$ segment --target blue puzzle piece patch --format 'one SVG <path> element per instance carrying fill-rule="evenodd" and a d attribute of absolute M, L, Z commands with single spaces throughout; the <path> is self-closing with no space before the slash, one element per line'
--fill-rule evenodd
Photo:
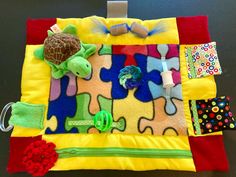
<path fill-rule="evenodd" d="M 153 100 L 153 97 L 149 88 L 148 82 L 151 81 L 156 84 L 159 85 L 163 84 L 162 83 L 162 78 L 160 74 L 160 71 L 156 70 L 152 70 L 151 72 L 147 72 L 150 70 L 147 65 L 147 60 L 148 56 L 140 54 L 136 54 L 135 57 L 135 59 L 142 72 L 142 83 L 135 92 L 134 95 L 137 99 L 141 101 L 146 102 Z"/>
<path fill-rule="evenodd" d="M 162 79 L 160 73 L 160 71 L 156 70 L 152 70 L 151 72 L 147 72 L 151 70 L 147 68 L 147 60 L 148 56 L 140 54 L 135 54 L 134 57 L 137 63 L 137 66 L 141 68 L 142 74 L 142 82 L 140 86 L 137 89 L 134 94 L 137 99 L 141 101 L 146 102 L 153 100 L 153 98 L 148 85 L 148 81 L 152 81 L 154 83 L 158 85 L 162 84 Z M 102 81 L 107 82 L 112 82 L 112 86 L 111 93 L 113 99 L 124 99 L 128 94 L 128 90 L 123 88 L 120 84 L 119 81 L 118 76 L 120 71 L 124 66 L 125 61 L 127 56 L 123 55 L 113 54 L 112 57 L 112 65 L 110 69 L 102 68 L 100 73 L 100 77 Z"/>
<path fill-rule="evenodd" d="M 112 64 L 110 69 L 102 68 L 100 72 L 100 77 L 102 81 L 107 82 L 112 82 L 112 86 L 111 93 L 113 99 L 122 99 L 128 96 L 128 90 L 124 89 L 123 86 L 120 85 L 118 77 L 120 71 L 124 66 L 125 61 L 126 59 L 126 55 L 114 54 L 112 56 Z"/>
<path fill-rule="evenodd" d="M 65 123 L 66 117 L 72 117 L 75 115 L 76 111 L 76 96 L 67 96 L 66 92 L 68 84 L 69 84 L 69 77 L 67 76 L 63 76 L 65 77 L 61 78 L 61 93 L 59 97 L 55 100 L 49 102 L 47 119 L 49 120 L 52 116 L 55 116 L 57 119 L 58 124 L 56 129 L 55 131 L 51 131 L 50 127 L 46 129 L 45 134 L 50 134 L 65 133 L 76 133 L 79 131 L 75 128 L 72 129 L 68 132 L 65 129 Z"/>
<path fill-rule="evenodd" d="M 157 85 L 150 81 L 148 85 L 149 85 L 151 93 L 154 99 L 156 99 L 160 97 L 164 97 L 166 102 L 165 105 L 165 112 L 170 115 L 172 115 L 176 113 L 177 111 L 177 109 L 173 101 L 173 99 L 183 100 L 182 99 L 182 86 L 183 85 L 179 84 L 174 87 L 170 88 L 170 94 L 168 95 L 166 95 L 166 91 L 165 90 L 162 86 L 163 85 Z"/>

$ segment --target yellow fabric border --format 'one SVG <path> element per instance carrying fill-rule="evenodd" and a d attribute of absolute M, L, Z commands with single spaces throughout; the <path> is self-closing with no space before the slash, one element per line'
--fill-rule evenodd
<path fill-rule="evenodd" d="M 110 18 L 106 19 L 101 17 L 93 16 L 92 17 L 80 18 L 73 18 L 65 19 L 57 18 L 57 25 L 62 29 L 69 24 L 74 24 L 77 28 L 77 33 L 79 37 L 82 41 L 87 43 L 102 44 L 117 44 L 121 45 L 142 44 L 179 44 L 179 39 L 176 18 L 166 18 L 155 20 L 147 20 L 143 21 L 138 19 L 127 18 Z M 117 24 L 126 23 L 130 25 L 134 22 L 138 22 L 146 27 L 150 30 L 153 29 L 156 24 L 161 21 L 165 23 L 167 29 L 165 32 L 148 37 L 144 39 L 136 36 L 130 32 L 119 36 L 113 36 L 109 34 L 105 35 L 105 34 L 93 32 L 95 28 L 95 24 L 92 19 L 96 19 L 104 23 L 108 28 L 108 29 L 112 26 Z"/>
<path fill-rule="evenodd" d="M 190 150 L 187 136 L 162 136 L 140 135 L 132 135 L 110 134 L 90 134 L 86 135 L 78 134 L 64 134 L 60 135 L 43 135 L 43 139 L 49 142 L 53 142 L 57 145 L 57 149 L 72 147 L 116 147 L 139 148 L 146 148 L 169 149 L 173 149 Z M 195 171 L 194 163 L 192 158 L 181 159 L 179 158 L 164 158 L 160 159 L 140 158 L 114 157 L 72 157 L 74 158 L 63 159 L 59 159 L 55 165 L 51 170 L 60 170 L 83 169 L 109 169 L 132 170 L 139 171 L 144 170 L 165 169 L 178 170 Z"/>
<path fill-rule="evenodd" d="M 186 136 L 156 136 L 148 135 L 114 134 L 108 134 L 104 133 L 102 134 L 63 134 L 57 135 L 59 134 L 49 135 L 43 135 L 43 139 L 49 142 L 52 142 L 56 144 L 58 149 L 66 148 L 71 147 L 115 147 L 136 148 L 150 148 L 169 149 L 173 149 L 190 150 L 190 147 L 188 141 L 188 137 Z"/>
<path fill-rule="evenodd" d="M 112 169 L 127 170 L 141 171 L 150 170 L 162 169 L 171 170 L 191 171 L 195 171 L 195 167 L 193 161 L 193 159 L 175 159 L 167 158 L 169 159 L 163 158 L 158 159 L 142 158 L 138 158 L 116 157 L 72 157 L 74 158 L 64 159 L 59 159 L 51 170 L 51 171 L 66 170 L 87 169 L 99 169 L 97 170 L 105 169 L 109 169 L 114 170 Z"/>
<path fill-rule="evenodd" d="M 21 97 L 21 101 L 24 102 L 36 104 L 44 104 L 45 106 L 45 113 L 44 126 L 46 119 L 48 106 L 48 102 L 50 86 L 50 67 L 44 62 L 34 57 L 33 53 L 37 48 L 41 46 L 42 45 L 26 45 L 25 53 L 25 57 L 22 71 L 21 90 L 22 95 Z M 36 136 L 39 135 L 43 134 L 45 130 L 41 130 L 37 129 L 20 127 L 15 125 L 11 136 L 18 137 Z"/>
<path fill-rule="evenodd" d="M 43 135 L 45 129 L 41 130 L 18 127 L 14 127 L 12 136 L 17 137 L 22 137 L 42 135 L 46 141 L 54 142 L 58 148 L 77 146 L 92 147 L 125 147 L 148 148 L 175 149 L 179 149 L 190 150 L 190 148 L 187 136 L 159 136 L 137 135 L 105 134 L 94 135 L 80 134 L 69 134 Z M 90 169 L 114 169 L 145 170 L 162 169 L 179 170 L 196 171 L 194 164 L 193 159 L 178 159 L 170 158 L 163 159 L 115 157 L 109 158 L 111 157 L 72 157 L 74 158 L 63 159 L 59 159 L 52 170 Z M 166 44 L 178 44 L 179 42 L 178 32 L 175 18 L 169 18 L 157 20 L 151 20 L 143 21 L 136 19 L 106 19 L 99 17 L 95 17 L 104 21 L 108 27 L 125 21 L 130 25 L 133 21 L 137 21 L 143 24 L 150 29 L 159 21 L 162 20 L 167 23 L 168 31 L 164 33 L 143 39 L 138 38 L 131 34 L 126 34 L 119 37 L 107 36 L 95 34 L 87 34 L 92 30 L 91 17 L 80 19 L 57 19 L 57 23 L 61 29 L 62 28 L 69 23 L 75 24 L 78 28 L 78 34 L 81 40 L 88 43 L 121 44 Z M 38 103 L 45 104 L 46 108 L 44 125 L 47 125 L 46 117 L 47 113 L 50 85 L 50 67 L 44 62 L 35 58 L 33 55 L 33 51 L 41 45 L 27 45 L 26 48 L 24 64 L 22 72 L 22 94 L 21 101 L 32 103 Z"/>
<path fill-rule="evenodd" d="M 196 100 L 212 98 L 216 97 L 216 84 L 214 78 L 214 76 L 210 76 L 201 78 L 193 79 L 189 79 L 188 77 L 187 62 L 185 56 L 185 47 L 192 46 L 194 45 L 181 45 L 180 48 L 180 63 L 181 73 L 182 87 L 182 91 L 184 103 L 184 108 L 185 116 L 188 127 L 188 131 L 190 136 L 199 136 L 218 135 L 222 135 L 222 132 L 217 132 L 208 134 L 200 135 L 195 135 L 192 123 L 190 110 L 189 105 L 189 100 Z"/>

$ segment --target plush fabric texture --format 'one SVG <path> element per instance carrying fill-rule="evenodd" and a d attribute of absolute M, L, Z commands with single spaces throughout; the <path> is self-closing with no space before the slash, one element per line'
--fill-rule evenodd
<path fill-rule="evenodd" d="M 10 151 L 9 160 L 7 168 L 7 171 L 11 173 L 22 172 L 23 172 L 26 170 L 25 167 L 22 162 L 22 159 L 24 155 L 24 151 L 28 145 L 29 145 L 33 142 L 38 141 L 36 140 L 41 140 L 42 137 L 40 136 L 36 136 L 38 137 L 11 137 L 10 140 Z"/>
<path fill-rule="evenodd" d="M 41 135 L 44 141 L 55 143 L 57 152 L 64 152 L 55 164 L 50 170 L 56 171 L 65 170 L 88 169 L 148 170 L 165 169 L 195 171 L 201 167 L 205 170 L 225 170 L 224 165 L 226 158 L 221 137 L 222 131 L 211 133 L 214 138 L 208 138 L 209 134 L 202 134 L 200 138 L 195 136 L 192 124 L 188 101 L 212 98 L 216 97 L 216 86 L 213 75 L 196 79 L 189 79 L 185 54 L 185 44 L 202 44 L 210 42 L 209 34 L 207 28 L 207 17 L 197 17 L 170 18 L 144 21 L 138 19 L 122 18 L 109 18 L 95 17 L 102 21 L 108 28 L 117 24 L 126 23 L 130 26 L 134 22 L 142 25 L 150 31 L 160 22 L 164 23 L 166 28 L 165 32 L 147 37 L 145 40 L 131 33 L 127 33 L 119 36 L 113 36 L 109 34 L 102 34 L 94 32 L 93 17 L 62 19 L 58 18 L 55 23 L 37 33 L 33 30 L 37 20 L 32 21 L 32 31 L 28 30 L 27 37 L 34 37 L 36 44 L 27 44 L 22 75 L 22 93 L 21 102 L 46 105 L 46 112 L 44 118 L 45 128 L 41 130 L 15 126 L 11 137 L 29 137 Z M 33 54 L 35 50 L 43 45 L 42 33 L 46 38 L 47 30 L 56 23 L 62 29 L 71 24 L 80 30 L 74 31 L 84 43 L 97 45 L 96 53 L 88 59 L 93 67 L 91 76 L 83 80 L 68 72 L 60 79 L 51 78 L 51 68 L 41 60 L 37 60 Z M 120 69 L 130 65 L 139 66 L 144 76 L 144 81 L 139 87 L 144 85 L 143 92 L 134 89 L 125 94 L 124 90 L 114 90 L 118 77 Z M 113 118 L 112 129 L 102 133 L 95 128 L 91 123 L 95 114 L 103 109 L 111 113 Z M 170 68 L 175 85 L 168 94 L 163 90 L 160 76 L 163 59 Z M 220 154 L 216 154 L 212 149 L 216 144 L 220 146 L 217 150 Z M 149 150 L 155 150 L 155 154 L 150 158 Z M 121 98 L 113 99 L 114 94 L 118 93 Z M 99 151 L 95 155 L 91 154 L 97 147 Z M 108 154 L 115 149 L 112 159 Z M 206 144 L 208 140 L 213 142 L 210 147 Z M 201 139 L 206 137 L 207 141 L 201 144 Z M 116 72 L 115 65 L 119 68 Z M 69 150 L 75 147 L 75 151 Z M 142 152 L 148 152 L 144 156 Z M 113 81 L 113 76 L 117 79 Z M 207 157 L 209 151 L 210 158 Z M 140 153 L 137 157 L 136 152 Z M 216 161 L 218 156 L 220 160 Z"/>
<path fill-rule="evenodd" d="M 121 85 L 126 89 L 131 89 L 136 88 L 141 84 L 142 74 L 140 68 L 132 65 L 131 66 L 127 66 L 120 70 L 120 72 L 118 76 L 120 85 Z"/>
<path fill-rule="evenodd" d="M 60 134 L 60 136 L 56 135 L 44 135 L 43 138 L 48 142 L 52 142 L 57 145 L 57 149 L 62 149 L 70 147 L 79 147 L 83 148 L 90 147 L 117 147 L 117 149 L 122 148 L 155 149 L 185 150 L 189 151 L 190 149 L 187 136 L 145 136 L 135 135 L 109 134 L 104 133 L 102 134 L 92 134 L 88 135 L 78 134 Z M 97 169 L 119 169 L 126 170 L 130 169 L 139 171 L 142 170 L 165 169 L 184 170 L 191 171 L 195 171 L 195 167 L 193 161 L 189 156 L 180 158 L 149 158 L 147 159 L 138 157 L 134 158 L 115 156 L 117 157 L 108 157 L 104 156 L 98 157 L 91 157 L 79 156 L 81 157 L 65 158 L 59 158 L 56 164 L 51 170 L 55 171 L 62 170 L 90 169 L 93 167 Z M 129 163 L 127 163 L 127 159 L 129 159 Z"/>
<path fill-rule="evenodd" d="M 112 114 L 114 121 L 106 133 L 146 134 L 165 135 L 187 135 L 187 129 L 184 119 L 180 78 L 174 76 L 176 86 L 171 89 L 169 97 L 165 96 L 165 91 L 162 85 L 160 74 L 163 70 L 161 63 L 161 58 L 166 57 L 166 62 L 169 69 L 177 73 L 179 72 L 178 45 L 146 45 L 126 46 L 111 46 L 112 51 L 111 56 L 101 53 L 103 46 L 97 49 L 95 56 L 90 59 L 94 71 L 90 79 L 85 79 L 77 78 L 78 94 L 68 95 L 66 90 L 70 88 L 70 84 L 75 84 L 68 81 L 68 77 L 63 78 L 57 83 L 58 87 L 51 90 L 51 95 L 55 95 L 59 93 L 49 104 L 48 119 L 57 118 L 57 123 L 52 127 L 57 127 L 53 132 L 49 126 L 45 133 L 49 134 L 66 133 L 99 133 L 93 122 L 94 117 L 97 112 L 104 110 Z M 138 77 L 142 76 L 138 87 L 132 91 L 125 88 L 120 84 L 119 79 L 121 72 L 133 72 L 133 70 L 128 70 L 127 68 L 131 69 L 138 68 Z M 105 58 L 111 63 L 110 68 L 103 66 Z M 123 63 L 132 63 L 137 65 L 131 65 L 127 66 Z M 93 114 L 88 111 L 92 107 Z M 107 82 L 112 82 L 112 84 L 107 85 Z M 92 85 L 97 85 L 95 90 Z M 167 51 L 164 54 L 162 50 Z M 132 62 L 126 61 L 131 59 Z M 169 116 L 173 118 L 168 119 Z M 107 56 L 102 58 L 103 55 Z"/>
<path fill-rule="evenodd" d="M 203 134 L 215 132 L 220 131 L 226 129 L 236 129 L 236 122 L 230 109 L 229 101 L 230 99 L 231 98 L 224 96 L 220 97 L 219 97 L 206 100 L 190 100 L 189 103 L 191 108 L 191 112 L 193 123 L 194 128 L 196 134 Z"/>
<path fill-rule="evenodd" d="M 212 136 L 195 137 L 189 136 L 189 141 L 194 161 L 196 169 L 196 171 L 214 171 L 212 170 L 221 171 L 228 171 L 229 169 L 228 160 L 227 160 L 224 146 L 223 141 L 223 136 L 219 135 L 216 135 Z"/>
<path fill-rule="evenodd" d="M 180 45 L 180 52 L 181 76 L 182 88 L 182 92 L 184 103 L 184 110 L 188 127 L 188 132 L 190 136 L 196 136 L 194 132 L 194 129 L 192 125 L 192 121 L 189 104 L 189 100 L 207 99 L 216 97 L 216 91 L 217 93 L 216 87 L 216 83 L 214 77 L 214 76 L 203 77 L 196 79 L 192 79 L 188 78 L 187 64 L 185 56 L 185 48 L 190 45 Z M 217 132 L 213 134 L 219 135 L 223 134 L 222 133 L 222 132 Z"/>
<path fill-rule="evenodd" d="M 85 94 L 77 95 L 76 98 L 77 107 L 76 110 L 76 114 L 73 116 L 68 116 L 66 117 L 65 126 L 66 131 L 68 131 L 72 130 L 76 128 L 79 133 L 99 133 L 99 129 L 95 129 L 95 125 L 94 121 L 96 113 L 95 115 L 91 114 L 88 110 L 89 108 L 89 104 L 91 97 L 89 93 L 83 93 Z M 112 100 L 104 98 L 101 94 L 97 99 L 100 105 L 99 111 L 106 111 L 111 114 L 112 110 Z M 124 118 L 122 118 L 117 121 L 114 121 L 111 126 L 106 132 L 106 133 L 111 132 L 114 130 L 112 129 L 117 129 L 120 131 L 124 131 L 125 127 L 125 122 Z"/>
<path fill-rule="evenodd" d="M 41 104 L 32 104 L 21 102 L 17 102 L 12 105 L 12 115 L 8 123 L 14 126 L 19 126 L 31 128 L 43 129 L 44 127 L 43 123 L 44 119 L 45 109 L 45 105 Z"/>
<path fill-rule="evenodd" d="M 69 34 L 60 33 L 56 33 L 52 35 L 51 35 L 46 38 L 44 42 L 44 46 L 37 49 L 34 52 L 35 57 L 36 57 L 42 60 L 45 60 L 47 64 L 51 67 L 51 70 L 53 78 L 58 79 L 59 79 L 65 75 L 66 73 L 71 72 L 75 75 L 82 78 L 85 78 L 90 75 L 92 70 L 90 64 L 87 60 L 87 58 L 94 54 L 96 50 L 96 46 L 92 44 L 85 44 L 81 41 L 76 36 Z"/>
<path fill-rule="evenodd" d="M 179 36 L 180 45 L 181 44 L 200 44 L 204 43 L 211 42 L 210 36 L 208 30 L 208 17 L 206 16 L 197 16 L 193 17 L 176 17 Z"/>
<path fill-rule="evenodd" d="M 67 59 L 66 61 L 61 63 L 62 64 L 56 65 L 51 62 L 46 60 L 47 63 L 51 66 L 52 70 L 52 76 L 56 79 L 58 79 L 62 77 L 67 73 L 71 71 L 75 75 L 83 78 L 91 74 L 91 66 L 89 62 L 86 59 L 95 53 L 96 49 L 95 45 L 89 44 L 83 44 L 81 41 L 81 47 L 79 51 L 75 54 Z"/>
<path fill-rule="evenodd" d="M 64 33 L 56 33 L 54 34 L 49 36 L 45 39 L 44 44 L 44 57 L 49 61 L 53 63 L 58 65 L 60 64 L 79 51 L 81 47 L 79 38 L 73 35 Z"/>
<path fill-rule="evenodd" d="M 143 20 L 131 18 L 107 18 L 109 19 L 95 16 L 90 17 L 82 18 L 75 18 L 65 19 L 57 18 L 57 23 L 60 28 L 63 29 L 69 24 L 74 24 L 77 28 L 77 34 L 81 41 L 93 44 L 103 44 L 124 45 L 133 45 L 140 44 L 138 45 L 151 44 L 179 44 L 178 30 L 176 23 L 176 18 L 170 18 L 150 20 Z M 97 28 L 94 29 L 95 26 L 94 22 L 94 18 L 104 23 L 108 29 L 109 28 L 117 24 L 126 23 L 130 26 L 134 21 L 146 27 L 150 30 L 154 29 L 158 23 L 163 23 L 165 26 L 165 32 L 159 34 L 155 34 L 151 36 L 144 39 L 137 36 L 130 32 L 119 36 L 114 36 L 107 34 L 96 32 Z"/>
<path fill-rule="evenodd" d="M 186 47 L 185 53 L 186 55 L 187 64 L 188 72 L 188 77 L 191 78 L 196 78 L 203 77 L 211 75 L 219 75 L 223 72 L 222 71 L 219 61 L 216 49 L 216 44 L 215 42 L 211 42 L 211 43 L 196 45 L 190 47 Z"/>
<path fill-rule="evenodd" d="M 22 163 L 25 167 L 26 171 L 33 176 L 43 176 L 47 173 L 49 169 L 53 167 L 58 158 L 58 155 L 55 150 L 56 145 L 52 143 L 48 143 L 44 140 L 38 140 L 34 142 L 33 142 L 26 147 L 24 151 L 24 154 L 22 159 Z"/>

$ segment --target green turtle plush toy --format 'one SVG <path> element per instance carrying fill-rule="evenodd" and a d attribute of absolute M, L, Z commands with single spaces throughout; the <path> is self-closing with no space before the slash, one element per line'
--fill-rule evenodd
<path fill-rule="evenodd" d="M 44 41 L 44 45 L 36 50 L 35 49 L 34 55 L 38 58 L 43 60 L 51 67 L 52 77 L 58 79 L 64 76 L 67 72 L 71 72 L 75 75 L 82 78 L 86 78 L 90 76 L 92 71 L 91 65 L 87 59 L 96 52 L 96 45 L 90 44 L 86 44 L 82 43 L 76 35 L 76 27 L 72 25 L 68 25 L 63 31 L 58 33 L 54 33 L 49 30 L 48 33 L 48 37 Z"/>

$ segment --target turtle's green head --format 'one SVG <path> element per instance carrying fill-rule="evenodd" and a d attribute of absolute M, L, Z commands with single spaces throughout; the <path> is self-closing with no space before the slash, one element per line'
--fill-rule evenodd
<path fill-rule="evenodd" d="M 69 70 L 75 75 L 82 78 L 86 78 L 90 76 L 92 71 L 92 69 L 91 65 L 88 61 L 88 60 L 79 56 L 77 56 L 73 57 L 70 61 L 69 59 L 67 66 L 68 67 L 67 69 Z"/>

